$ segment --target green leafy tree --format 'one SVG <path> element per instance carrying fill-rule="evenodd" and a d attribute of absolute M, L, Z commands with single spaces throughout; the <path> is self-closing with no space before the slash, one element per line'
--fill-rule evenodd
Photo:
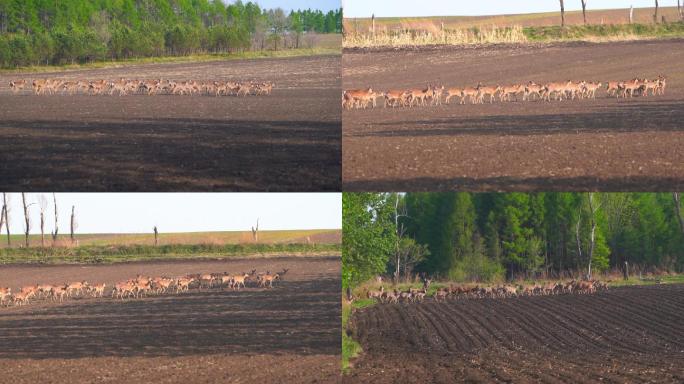
<path fill-rule="evenodd" d="M 374 193 L 343 193 L 343 229 L 342 252 L 342 280 L 344 288 L 350 287 L 367 280 L 373 276 L 384 272 L 390 256 L 394 251 L 395 235 L 394 226 L 391 215 L 391 205 L 387 200 L 387 195 Z"/>

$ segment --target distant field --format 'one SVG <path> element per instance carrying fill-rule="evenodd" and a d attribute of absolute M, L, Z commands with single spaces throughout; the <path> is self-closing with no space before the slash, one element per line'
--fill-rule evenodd
<path fill-rule="evenodd" d="M 566 12 L 566 27 L 561 29 L 560 12 L 490 16 L 456 16 L 393 18 L 376 18 L 375 34 L 371 33 L 371 18 L 352 18 L 344 20 L 346 33 L 343 43 L 344 48 L 401 47 L 431 45 L 453 45 L 517 43 L 561 41 L 588 41 L 595 42 L 684 37 L 684 21 L 680 23 L 676 7 L 667 7 L 659 10 L 659 21 L 663 16 L 667 23 L 653 24 L 653 8 L 643 8 L 634 10 L 634 24 L 629 24 L 629 9 L 587 11 L 587 25 L 584 25 L 581 11 Z"/>
<path fill-rule="evenodd" d="M 219 232 L 159 233 L 159 245 L 182 244 L 188 245 L 199 244 L 221 245 L 228 244 L 253 244 L 252 235 L 250 231 L 223 231 Z M 316 230 L 293 230 L 271 231 L 259 231 L 259 244 L 341 244 L 341 230 L 318 229 Z M 138 233 L 134 234 L 75 234 L 79 246 L 154 245 L 154 237 L 152 233 Z M 12 246 L 24 245 L 24 235 L 14 234 L 11 238 Z M 31 246 L 40 246 L 41 242 L 40 235 L 31 234 L 29 239 Z M 68 234 L 59 236 L 59 245 L 69 245 Z M 6 236 L 0 236 L 0 248 L 7 248 Z M 51 244 L 50 236 L 46 234 L 46 244 Z"/>
<path fill-rule="evenodd" d="M 551 26 L 560 24 L 560 12 L 488 16 L 449 16 L 427 17 L 391 18 L 376 17 L 376 30 L 414 29 L 414 30 L 438 27 L 443 22 L 445 28 L 466 28 L 478 26 L 495 26 L 499 27 L 516 26 L 528 27 L 535 26 Z M 587 10 L 587 24 L 629 24 L 629 9 L 613 9 L 611 10 Z M 371 30 L 371 18 L 345 18 L 343 22 L 346 31 L 364 33 Z M 644 24 L 651 23 L 653 19 L 654 8 L 634 8 L 634 23 L 640 23 Z M 571 11 L 565 13 L 565 19 L 566 25 L 583 25 L 582 11 Z M 678 20 L 676 7 L 660 7 L 658 14 L 663 16 L 670 22 Z"/>

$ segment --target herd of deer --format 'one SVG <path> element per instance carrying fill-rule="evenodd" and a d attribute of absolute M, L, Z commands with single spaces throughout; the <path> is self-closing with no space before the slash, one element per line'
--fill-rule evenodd
<path fill-rule="evenodd" d="M 165 277 L 148 277 L 139 275 L 135 278 L 116 283 L 111 290 L 111 297 L 121 299 L 142 297 L 151 294 L 177 293 L 186 292 L 191 288 L 196 288 L 200 291 L 204 288 L 214 288 L 239 290 L 248 286 L 264 288 L 273 288 L 275 281 L 282 279 L 289 269 L 276 273 L 257 273 L 256 269 L 248 273 L 235 274 L 221 273 L 195 274 L 175 278 Z M 61 285 L 41 284 L 26 286 L 22 287 L 19 292 L 13 293 L 10 287 L 0 288 L 0 306 L 7 306 L 12 305 L 19 306 L 29 304 L 31 300 L 46 299 L 62 302 L 66 299 L 74 297 L 105 297 L 106 283 L 90 284 L 86 281 L 80 281 Z"/>
<path fill-rule="evenodd" d="M 516 286 L 508 284 L 496 286 L 484 286 L 452 285 L 436 290 L 433 297 L 436 302 L 443 302 L 449 298 L 460 299 L 507 298 L 525 296 L 553 295 L 564 294 L 589 294 L 608 289 L 607 283 L 595 280 L 587 281 L 583 280 L 579 281 L 574 280 L 567 282 L 551 282 L 544 284 L 520 285 Z M 422 302 L 426 297 L 431 280 L 424 280 L 423 289 L 410 288 L 406 291 L 397 290 L 385 291 L 382 285 L 378 291 L 367 291 L 367 297 L 384 303 L 415 302 Z"/>
<path fill-rule="evenodd" d="M 36 79 L 30 82 L 35 95 L 76 94 L 99 95 L 112 95 L 117 94 L 121 96 L 132 94 L 153 95 L 165 94 L 172 95 L 198 95 L 225 96 L 270 95 L 274 86 L 273 82 L 253 82 L 215 81 L 211 82 L 205 81 L 179 81 L 158 79 L 154 80 L 134 80 L 121 78 L 115 81 L 106 80 L 92 81 L 81 80 L 77 81 L 70 81 L 59 79 Z M 10 90 L 15 94 L 23 91 L 29 84 L 27 80 L 14 80 L 9 82 Z"/>
<path fill-rule="evenodd" d="M 424 88 L 389 90 L 382 92 L 375 91 L 370 87 L 366 89 L 357 89 L 344 91 L 342 97 L 342 105 L 344 109 L 377 107 L 377 98 L 383 97 L 384 101 L 384 107 L 407 107 L 433 105 L 441 105 L 443 100 L 448 105 L 453 97 L 458 97 L 461 105 L 469 101 L 474 104 L 492 103 L 497 99 L 502 102 L 516 100 L 521 94 L 523 101 L 541 100 L 545 101 L 569 99 L 569 100 L 590 98 L 594 99 L 598 90 L 604 89 L 604 83 L 581 81 L 552 82 L 542 85 L 531 81 L 526 84 L 518 84 L 507 86 L 486 86 L 480 83 L 475 87 L 455 88 L 446 88 L 442 85 L 438 86 L 430 85 Z M 605 84 L 607 95 L 619 98 L 642 96 L 664 94 L 667 83 L 666 77 L 660 76 L 654 80 L 636 78 L 628 81 L 610 81 Z"/>

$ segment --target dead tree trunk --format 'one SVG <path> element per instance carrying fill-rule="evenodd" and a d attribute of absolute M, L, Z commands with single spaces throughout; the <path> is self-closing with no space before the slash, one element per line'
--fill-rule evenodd
<path fill-rule="evenodd" d="M 73 244 L 75 240 L 74 235 L 76 222 L 75 221 L 75 206 L 72 206 L 72 210 L 70 224 L 70 235 L 71 243 Z"/>
<path fill-rule="evenodd" d="M 561 27 L 564 27 L 565 23 L 564 16 L 564 0 L 559 0 L 560 4 L 561 14 Z"/>
<path fill-rule="evenodd" d="M 633 22 L 633 6 L 630 6 L 629 19 L 629 23 L 632 24 Z"/>
<path fill-rule="evenodd" d="M 53 193 L 54 209 L 54 219 L 55 217 L 54 226 L 54 232 L 52 232 L 52 236 L 53 246 L 57 245 L 56 244 L 57 239 L 58 235 L 58 211 L 57 204 L 56 195 L 57 194 Z"/>
<path fill-rule="evenodd" d="M 0 210 L 0 234 L 3 233 L 1 232 L 4 224 L 5 216 L 5 205 L 3 204 L 1 209 Z"/>
<path fill-rule="evenodd" d="M 25 220 L 25 245 L 27 249 L 29 246 L 30 220 L 30 218 L 28 212 L 28 206 L 26 202 L 26 198 L 25 193 L 21 193 L 22 198 L 22 202 Z"/>
<path fill-rule="evenodd" d="M 595 207 L 593 200 L 593 193 L 589 193 L 588 200 L 589 198 L 589 205 L 591 217 L 590 218 L 591 225 L 590 240 L 590 245 L 588 253 L 589 258 L 588 273 L 588 278 L 590 281 L 592 274 L 592 262 L 593 254 L 595 246 L 595 232 L 597 224 L 595 218 L 595 214 L 597 207 Z"/>
<path fill-rule="evenodd" d="M 399 282 L 401 255 L 400 254 L 400 237 L 401 235 L 399 227 L 398 219 L 399 215 L 398 212 L 399 198 L 399 194 L 396 194 L 395 205 L 395 222 L 396 240 L 395 244 L 396 260 L 396 266 L 394 275 L 395 283 Z"/>
<path fill-rule="evenodd" d="M 45 196 L 46 195 L 41 194 L 38 198 L 38 202 L 40 210 L 40 220 L 41 242 L 41 247 L 45 247 L 45 238 L 44 234 L 45 220 L 45 213 L 48 205 L 48 201 Z"/>
<path fill-rule="evenodd" d="M 157 226 L 154 226 L 154 243 L 155 247 L 158 246 L 158 230 Z"/>
<path fill-rule="evenodd" d="M 673 192 L 673 198 L 675 207 L 675 211 L 680 227 L 682 233 L 684 236 L 684 216 L 682 216 L 681 208 L 681 204 L 679 192 Z"/>
<path fill-rule="evenodd" d="M 658 0 L 655 0 L 655 10 L 653 18 L 654 19 L 654 23 L 657 24 L 658 22 L 658 6 L 659 8 Z"/>
<path fill-rule="evenodd" d="M 684 12 L 683 14 L 682 9 L 680 4 L 680 0 L 678 0 L 677 5 L 678 13 L 680 20 L 680 21 L 684 21 Z"/>
<path fill-rule="evenodd" d="M 583 16 L 583 21 L 585 25 L 587 24 L 586 15 L 586 0 L 581 0 Z"/>
<path fill-rule="evenodd" d="M 7 237 L 7 244 L 9 248 L 11 245 L 10 229 L 9 212 L 9 207 L 7 204 L 7 198 L 6 193 L 3 193 L 3 204 L 5 209 L 4 210 L 5 222 Z"/>
<path fill-rule="evenodd" d="M 259 223 L 259 219 L 257 219 L 256 227 L 253 226 L 251 229 L 252 233 L 253 240 L 256 244 L 258 241 L 258 237 Z"/>
<path fill-rule="evenodd" d="M 576 241 L 578 257 L 577 261 L 578 260 L 582 260 L 582 255 L 581 240 L 580 236 L 581 216 L 581 210 L 579 214 L 578 213 L 578 218 L 575 229 Z"/>

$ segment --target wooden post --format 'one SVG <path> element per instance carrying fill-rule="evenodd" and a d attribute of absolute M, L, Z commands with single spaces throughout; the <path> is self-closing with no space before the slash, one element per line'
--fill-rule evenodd
<path fill-rule="evenodd" d="M 158 246 L 158 230 L 157 226 L 154 226 L 154 243 L 155 247 Z"/>
<path fill-rule="evenodd" d="M 28 206 L 26 202 L 25 192 L 21 192 L 23 208 L 25 219 L 25 244 L 26 248 L 29 248 L 29 241 L 30 225 L 30 221 L 28 211 Z"/>
<path fill-rule="evenodd" d="M 633 22 L 633 7 L 631 4 L 630 8 L 629 17 L 629 23 L 632 24 Z"/>
<path fill-rule="evenodd" d="M 70 236 L 71 242 L 73 245 L 75 238 L 74 239 L 75 226 L 75 206 L 72 206 L 72 210 L 70 224 Z"/>
<path fill-rule="evenodd" d="M 53 246 L 56 246 L 56 243 L 58 235 L 58 211 L 56 198 L 56 194 L 54 193 L 53 192 L 54 210 L 54 216 L 55 220 L 54 225 L 54 232 L 52 232 L 52 238 Z"/>
<path fill-rule="evenodd" d="M 629 276 L 629 268 L 628 263 L 626 260 L 624 263 L 624 267 L 623 274 L 624 280 L 628 280 Z"/>
<path fill-rule="evenodd" d="M 3 199 L 5 223 L 6 230 L 7 236 L 7 244 L 9 248 L 11 245 L 10 229 L 10 225 L 8 213 L 9 211 L 9 207 L 7 204 L 7 200 L 6 193 L 3 192 Z"/>
<path fill-rule="evenodd" d="M 655 11 L 653 17 L 655 25 L 656 24 L 658 23 L 658 9 L 659 5 L 658 4 L 658 0 L 655 0 Z"/>
<path fill-rule="evenodd" d="M 565 23 L 564 22 L 564 0 L 558 0 L 560 1 L 561 15 L 561 27 L 564 27 Z"/>
<path fill-rule="evenodd" d="M 259 219 L 257 219 L 256 227 L 252 227 L 251 229 L 254 243 L 258 243 L 258 237 L 259 223 Z"/>

